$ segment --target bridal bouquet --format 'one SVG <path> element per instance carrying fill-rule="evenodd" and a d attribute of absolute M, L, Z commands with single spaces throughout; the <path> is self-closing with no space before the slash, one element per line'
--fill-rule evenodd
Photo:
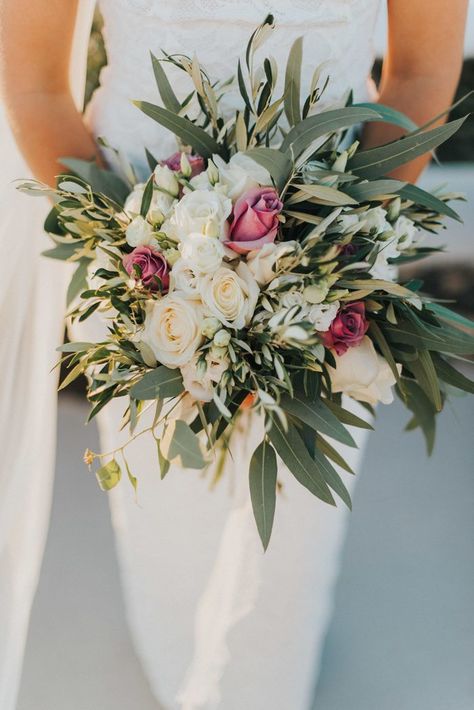
<path fill-rule="evenodd" d="M 423 232 L 437 232 L 444 216 L 459 219 L 448 203 L 457 195 L 430 193 L 387 176 L 396 168 L 442 143 L 459 128 L 461 120 L 433 129 L 416 127 L 407 117 L 384 105 L 352 103 L 319 113 L 314 110 L 322 94 L 316 69 L 307 98 L 300 100 L 302 41 L 294 43 L 286 66 L 283 95 L 276 97 L 277 67 L 270 57 L 256 68 L 255 53 L 272 27 L 271 17 L 253 33 L 236 76 L 242 105 L 230 117 L 220 108 L 233 83 L 211 79 L 196 58 L 170 54 L 151 59 L 163 107 L 136 101 L 138 108 L 177 136 L 179 151 L 162 161 L 147 152 L 151 175 L 140 184 L 129 166 L 117 173 L 80 160 L 61 160 L 72 172 L 59 177 L 56 191 L 34 183 L 23 184 L 23 190 L 51 194 L 56 204 L 45 225 L 56 245 L 45 254 L 77 264 L 69 289 L 70 317 L 82 321 L 98 311 L 109 327 L 102 342 L 71 342 L 60 348 L 71 367 L 63 386 L 85 372 L 93 418 L 112 398 L 126 397 L 125 422 L 134 438 L 147 431 L 155 436 L 162 478 L 173 461 L 187 468 L 202 469 L 214 463 L 214 476 L 219 477 L 237 420 L 251 409 L 265 419 L 265 434 L 250 460 L 250 490 L 258 529 L 265 548 L 269 541 L 276 503 L 278 455 L 301 484 L 326 503 L 334 504 L 334 492 L 350 507 L 350 497 L 334 465 L 350 471 L 334 442 L 355 446 L 347 425 L 371 428 L 341 405 L 342 393 L 363 403 L 371 413 L 375 403 L 391 403 L 395 392 L 412 414 L 407 428 L 421 427 L 431 451 L 436 419 L 452 386 L 473 393 L 474 387 L 449 361 L 474 352 L 473 324 L 423 294 L 419 280 L 399 284 L 397 266 L 428 255 L 436 249 L 423 245 Z M 387 121 L 408 131 L 403 138 L 378 148 L 362 151 L 348 130 L 366 121 Z M 126 460 L 126 445 L 111 454 L 86 453 L 87 464 L 100 463 L 96 474 L 104 490 L 117 485 L 124 467 L 134 487 L 138 483 Z M 190 75 L 191 92 L 184 102 L 177 98 L 163 68 L 169 63 Z M 141 414 L 151 405 L 155 410 L 152 425 L 139 428 Z"/>

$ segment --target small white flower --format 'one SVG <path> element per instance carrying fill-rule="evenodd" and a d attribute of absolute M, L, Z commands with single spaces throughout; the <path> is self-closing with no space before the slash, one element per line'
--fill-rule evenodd
<path fill-rule="evenodd" d="M 186 297 L 194 299 L 200 299 L 200 276 L 194 268 L 185 259 L 178 259 L 172 268 L 170 276 L 170 291 L 179 291 L 186 295 Z"/>
<path fill-rule="evenodd" d="M 305 300 L 309 303 L 314 304 L 319 304 L 323 302 L 328 294 L 329 290 L 329 284 L 326 279 L 322 278 L 316 283 L 306 286 L 303 291 L 303 296 Z"/>
<path fill-rule="evenodd" d="M 393 229 L 397 235 L 398 241 L 397 245 L 399 250 L 404 250 L 410 248 L 418 234 L 418 230 L 414 222 L 403 214 L 396 221 L 393 226 Z"/>
<path fill-rule="evenodd" d="M 399 256 L 399 252 L 397 248 L 397 237 L 392 237 L 384 241 L 377 242 L 376 249 L 378 249 L 377 255 L 374 263 L 369 272 L 373 278 L 391 281 L 395 280 L 397 275 L 397 267 L 393 264 L 388 263 L 388 259 L 393 259 Z"/>
<path fill-rule="evenodd" d="M 250 323 L 258 299 L 259 289 L 257 284 L 245 263 L 241 261 L 235 271 L 225 266 L 220 267 L 215 273 L 203 277 L 201 284 L 201 298 L 203 303 L 208 309 L 210 313 L 221 321 L 227 327 L 239 329 Z"/>
<path fill-rule="evenodd" d="M 231 334 L 226 329 L 221 329 L 214 335 L 213 342 L 217 347 L 223 348 L 227 347 L 230 342 L 231 338 Z"/>
<path fill-rule="evenodd" d="M 206 354 L 206 368 L 204 373 L 202 367 L 198 362 L 200 359 L 197 353 L 188 363 L 181 367 L 181 373 L 183 377 L 183 383 L 186 390 L 195 400 L 207 402 L 213 400 L 214 390 L 214 385 L 220 382 L 222 376 L 229 366 L 229 360 L 227 354 L 224 354 L 213 348 Z"/>
<path fill-rule="evenodd" d="M 156 186 L 168 193 L 173 197 L 177 197 L 179 193 L 179 183 L 174 172 L 169 167 L 159 164 L 155 167 L 154 174 L 154 179 Z"/>
<path fill-rule="evenodd" d="M 189 300 L 182 294 L 175 292 L 165 296 L 159 300 L 154 301 L 146 317 L 143 337 L 143 341 L 149 345 L 158 361 L 171 368 L 181 367 L 189 362 L 203 341 L 200 325 L 202 317 L 202 309 L 196 301 Z"/>
<path fill-rule="evenodd" d="M 170 212 L 175 203 L 175 199 L 169 195 L 161 192 L 158 190 L 154 190 L 151 201 L 147 217 L 153 224 L 161 224 L 166 217 Z M 127 198 L 123 210 L 132 216 L 136 216 L 140 215 L 145 183 L 140 183 L 135 186 L 133 190 Z"/>
<path fill-rule="evenodd" d="M 232 156 L 227 164 L 219 155 L 213 155 L 213 161 L 219 172 L 219 183 L 227 188 L 227 193 L 230 198 L 234 202 L 247 191 L 252 188 L 259 186 L 266 186 L 272 184 L 270 175 L 266 169 L 261 166 L 248 156 L 239 152 Z"/>
<path fill-rule="evenodd" d="M 289 241 L 285 242 L 264 244 L 261 249 L 251 251 L 247 255 L 247 266 L 257 282 L 262 286 L 268 283 L 274 279 L 276 274 L 274 268 L 278 260 L 292 253 L 298 246 L 295 241 Z"/>
<path fill-rule="evenodd" d="M 336 368 L 328 367 L 333 392 L 346 394 L 354 399 L 374 405 L 378 402 L 389 404 L 393 401 L 393 395 L 392 388 L 396 382 L 395 378 L 387 362 L 381 355 L 377 353 L 372 342 L 369 337 L 365 336 L 359 346 L 349 348 L 342 356 L 335 356 L 336 362 Z M 400 371 L 401 366 L 397 366 Z"/>
<path fill-rule="evenodd" d="M 175 207 L 173 214 L 170 219 L 170 226 L 177 238 L 181 240 L 193 233 L 202 233 L 211 237 L 226 238 L 228 229 L 227 221 L 232 209 L 232 203 L 227 197 L 214 190 L 195 190 L 184 195 Z"/>
<path fill-rule="evenodd" d="M 194 271 L 207 274 L 216 271 L 221 265 L 224 254 L 224 247 L 221 241 L 213 237 L 205 236 L 200 233 L 192 233 L 184 238 L 180 245 L 180 251 L 183 259 L 191 266 Z"/>
<path fill-rule="evenodd" d="M 372 208 L 360 215 L 363 225 L 364 231 L 377 235 L 392 229 L 391 225 L 387 220 L 387 212 L 382 207 L 378 206 L 379 207 Z"/>
<path fill-rule="evenodd" d="M 324 332 L 328 331 L 338 312 L 340 304 L 338 300 L 331 303 L 323 303 L 311 306 L 308 310 L 307 318 L 315 327 L 316 331 L 320 332 Z"/>
<path fill-rule="evenodd" d="M 354 232 L 358 230 L 360 223 L 359 214 L 347 214 L 343 213 L 338 217 L 337 222 L 341 229 L 343 233 L 348 232 Z"/>
<path fill-rule="evenodd" d="M 217 332 L 221 329 L 221 322 L 217 318 L 213 317 L 206 317 L 202 323 L 201 331 L 204 336 L 209 339 L 212 339 Z"/>
<path fill-rule="evenodd" d="M 131 247 L 135 247 L 145 245 L 150 245 L 156 241 L 154 235 L 153 229 L 149 223 L 141 216 L 136 216 L 126 228 L 126 241 Z"/>

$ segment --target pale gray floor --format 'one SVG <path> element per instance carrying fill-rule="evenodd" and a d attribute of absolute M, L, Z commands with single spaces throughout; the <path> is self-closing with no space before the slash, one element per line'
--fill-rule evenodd
<path fill-rule="evenodd" d="M 472 710 L 474 704 L 474 485 L 473 444 L 474 398 L 461 398 L 439 418 L 439 435 L 434 458 L 427 460 L 419 434 L 400 434 L 407 417 L 398 405 L 380 409 L 376 435 L 372 437 L 357 492 L 341 578 L 338 587 L 335 616 L 329 633 L 314 710 Z M 134 655 L 126 629 L 106 500 L 80 462 L 85 445 L 97 446 L 95 429 L 83 430 L 84 407 L 68 395 L 61 399 L 59 431 L 60 446 L 53 515 L 45 561 L 33 614 L 18 710 L 158 710 Z M 241 710 L 273 710 L 266 707 Z"/>

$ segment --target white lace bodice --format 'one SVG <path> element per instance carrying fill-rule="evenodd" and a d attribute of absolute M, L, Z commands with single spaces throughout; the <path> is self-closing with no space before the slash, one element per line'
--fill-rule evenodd
<path fill-rule="evenodd" d="M 170 53 L 196 54 L 212 78 L 223 79 L 235 74 L 238 57 L 243 54 L 251 32 L 271 13 L 275 16 L 276 28 L 260 52 L 274 56 L 280 68 L 280 82 L 283 81 L 286 61 L 290 47 L 298 36 L 304 35 L 303 90 L 305 94 L 315 67 L 326 61 L 325 71 L 331 78 L 324 96 L 324 105 L 337 103 L 351 87 L 359 100 L 367 97 L 367 79 L 373 59 L 373 33 L 380 0 L 99 0 L 104 17 L 108 65 L 101 73 L 101 88 L 96 92 L 88 111 L 88 120 L 95 135 L 105 136 L 110 144 L 124 152 L 140 170 L 144 165 L 144 146 L 157 157 L 165 157 L 176 148 L 174 137 L 142 114 L 131 103 L 131 99 L 142 99 L 159 103 L 149 56 L 150 50 L 160 57 L 161 48 Z M 184 73 L 167 65 L 168 74 L 179 97 L 183 98 L 190 92 L 190 83 Z"/>

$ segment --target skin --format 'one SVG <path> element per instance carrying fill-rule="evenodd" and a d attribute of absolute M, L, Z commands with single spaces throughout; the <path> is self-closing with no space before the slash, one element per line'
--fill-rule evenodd
<path fill-rule="evenodd" d="M 0 74 L 4 99 L 14 133 L 19 146 L 36 177 L 52 185 L 61 169 L 58 158 L 65 156 L 100 160 L 99 151 L 74 105 L 68 85 L 68 70 L 78 0 L 0 0 Z M 463 52 L 463 40 L 468 0 L 388 0 L 389 24 L 388 51 L 384 61 L 379 100 L 407 114 L 418 124 L 422 124 L 451 104 L 461 71 Z M 389 142 L 400 135 L 400 130 L 386 124 L 372 124 L 366 127 L 363 138 L 364 148 Z M 398 170 L 395 176 L 414 183 L 428 161 L 427 155 Z"/>

